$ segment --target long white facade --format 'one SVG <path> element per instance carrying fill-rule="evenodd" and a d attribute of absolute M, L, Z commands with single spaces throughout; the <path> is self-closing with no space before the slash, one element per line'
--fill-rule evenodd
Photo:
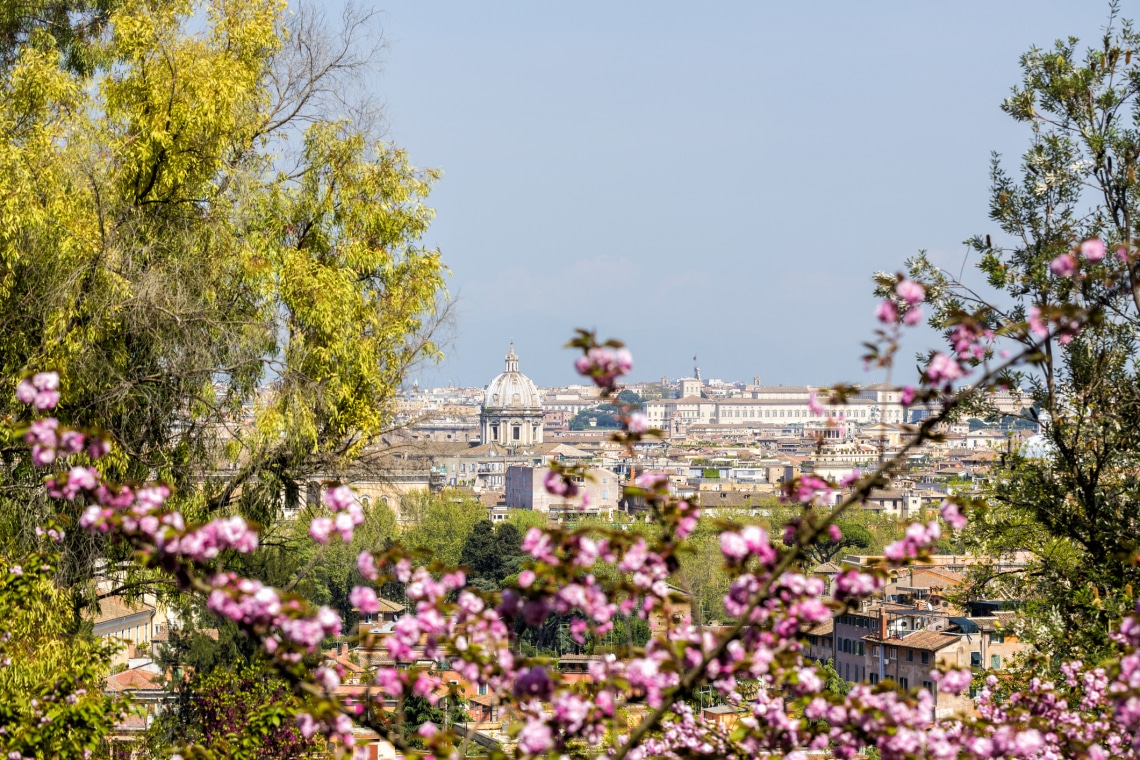
<path fill-rule="evenodd" d="M 827 405 L 827 392 L 807 386 L 782 386 L 770 388 L 750 388 L 744 397 L 709 399 L 692 396 L 684 398 L 648 401 L 644 406 L 651 426 L 668 431 L 690 424 L 779 425 L 799 422 L 808 423 L 841 418 L 857 425 L 877 422 L 900 423 L 906 421 L 906 410 L 899 402 L 899 390 L 889 386 L 868 386 L 860 390 L 843 404 Z M 824 412 L 818 415 L 809 407 L 812 390 L 818 394 Z"/>

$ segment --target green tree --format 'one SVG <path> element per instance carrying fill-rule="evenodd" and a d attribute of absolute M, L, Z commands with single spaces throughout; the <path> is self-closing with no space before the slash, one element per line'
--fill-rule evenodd
<path fill-rule="evenodd" d="M 164 713 L 148 730 L 147 743 L 151 755 L 161 758 L 173 743 L 190 744 L 206 757 L 233 758 L 244 760 L 288 760 L 312 753 L 316 748 L 316 741 L 302 737 L 296 718 L 301 703 L 292 694 L 288 684 L 270 673 L 254 667 L 246 667 L 236 671 L 224 668 L 215 669 L 210 674 L 194 678 L 183 691 L 177 710 Z"/>
<path fill-rule="evenodd" d="M 640 394 L 628 389 L 620 391 L 617 395 L 617 400 L 622 403 L 638 406 L 643 403 L 644 399 Z"/>
<path fill-rule="evenodd" d="M 1129 22 L 1118 19 L 1115 4 L 1101 40 L 1082 53 L 1076 38 L 1059 41 L 1050 49 L 1033 48 L 1021 57 L 1022 79 L 1001 108 L 1030 131 L 1030 145 L 1022 156 L 1020 173 L 1011 173 L 996 154 L 991 165 L 990 217 L 998 229 L 967 241 L 978 255 L 978 269 L 992 289 L 990 296 L 935 267 L 924 254 L 910 263 L 911 273 L 928 281 L 927 295 L 936 307 L 933 326 L 949 331 L 964 318 L 995 326 L 1002 317 L 1018 320 L 1039 312 L 1045 318 L 1091 307 L 1099 317 L 1077 337 L 1045 340 L 1033 373 L 1005 378 L 1011 387 L 1026 386 L 1040 417 L 1048 455 L 1005 456 L 966 537 L 965 546 L 986 557 L 1022 552 L 1032 558 L 1025 572 L 1011 573 L 982 568 L 976 574 L 973 597 L 1011 597 L 1026 600 L 1022 633 L 1042 649 L 1066 658 L 1096 659 L 1107 651 L 1110 627 L 1132 603 L 1140 568 L 1132 560 L 1140 546 L 1140 396 L 1140 378 L 1135 360 L 1140 308 L 1140 259 L 1137 255 L 1140 215 L 1136 162 L 1140 159 L 1140 37 Z M 1104 239 L 1110 248 L 1104 261 L 1079 258 L 1086 275 L 1076 278 L 1053 272 L 1053 263 L 1092 236 Z M 1122 296 L 1110 295 L 1109 280 L 1122 277 L 1132 288 Z M 1005 336 L 1027 348 L 1038 338 L 1031 332 Z M 981 394 L 970 414 L 993 415 Z M 1123 247 L 1123 259 L 1112 255 Z"/>
<path fill-rule="evenodd" d="M 808 558 L 815 563 L 820 564 L 833 561 L 838 556 L 851 550 L 860 550 L 865 551 L 874 545 L 874 537 L 868 529 L 856 522 L 850 521 L 840 521 L 836 523 L 842 534 L 840 541 L 823 540 L 812 546 L 807 551 Z"/>
<path fill-rule="evenodd" d="M 508 509 L 507 522 L 515 526 L 520 535 L 524 536 L 532 527 L 543 528 L 547 527 L 549 521 L 548 517 L 545 513 L 524 509 Z"/>
<path fill-rule="evenodd" d="M 463 543 L 459 564 L 469 570 L 468 582 L 480 590 L 489 591 L 500 590 L 505 579 L 516 572 L 523 557 L 521 549 L 522 538 L 514 524 L 504 523 L 496 526 L 488 520 L 477 521 Z"/>
<path fill-rule="evenodd" d="M 414 361 L 439 356 L 430 334 L 446 274 L 438 253 L 419 244 L 434 212 L 424 202 L 437 173 L 413 168 L 404 152 L 377 139 L 368 120 L 356 120 L 340 98 L 369 59 L 366 18 L 351 19 L 341 40 L 319 28 L 310 12 L 289 13 L 283 0 L 234 0 L 119 3 L 114 0 L 44 0 L 5 5 L 0 15 L 0 183 L 0 365 L 6 378 L 49 367 L 60 371 L 65 399 L 58 411 L 64 424 L 105 428 L 117 444 L 104 469 L 117 481 L 159 477 L 178 489 L 173 503 L 192 518 L 237 511 L 267 526 L 300 500 L 303 482 L 315 473 L 332 478 L 387 425 L 404 371 Z M 18 464 L 6 470 L 0 539 L 13 547 L 32 545 L 31 529 L 54 507 L 30 495 L 39 475 Z M 87 581 L 101 559 L 122 560 L 99 541 L 69 530 L 59 581 L 65 584 Z M 9 392 L 0 402 L 0 413 L 22 417 Z"/>
<path fill-rule="evenodd" d="M 575 415 L 569 423 L 569 430 L 585 430 L 593 427 L 605 429 L 618 429 L 621 424 L 617 416 L 618 407 L 611 403 L 604 403 L 592 408 L 582 410 Z M 595 421 L 594 425 L 589 424 L 591 419 Z"/>
<path fill-rule="evenodd" d="M 468 494 L 446 490 L 437 496 L 424 493 L 413 496 L 407 500 L 418 512 L 411 515 L 405 511 L 406 526 L 399 539 L 408 547 L 429 551 L 434 558 L 450 565 L 459 565 L 465 541 L 477 524 L 487 518 L 487 508 Z"/>

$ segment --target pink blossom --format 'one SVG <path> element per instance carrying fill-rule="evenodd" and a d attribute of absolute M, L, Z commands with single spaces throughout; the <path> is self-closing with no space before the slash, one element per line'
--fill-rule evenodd
<path fill-rule="evenodd" d="M 898 296 L 909 305 L 913 306 L 921 302 L 925 297 L 925 289 L 921 283 L 913 280 L 903 279 L 896 286 L 895 291 Z"/>
<path fill-rule="evenodd" d="M 649 421 L 646 414 L 639 411 L 635 411 L 630 414 L 628 419 L 627 428 L 630 433 L 637 434 L 643 434 L 649 431 Z"/>
<path fill-rule="evenodd" d="M 78 453 L 84 449 L 85 442 L 83 434 L 74 430 L 64 430 L 59 437 L 59 450 L 62 455 L 68 455 Z"/>
<path fill-rule="evenodd" d="M 1070 278 L 1076 273 L 1078 265 L 1077 259 L 1070 253 L 1064 253 L 1055 258 L 1050 265 L 1051 272 L 1058 277 L 1065 278 Z"/>
<path fill-rule="evenodd" d="M 927 378 L 932 384 L 949 383 L 963 376 L 963 372 L 956 360 L 942 353 L 935 353 L 925 373 Z"/>
<path fill-rule="evenodd" d="M 37 391 L 30 381 L 25 380 L 18 383 L 16 390 L 16 396 L 17 400 L 26 405 L 31 405 L 35 399 Z"/>
<path fill-rule="evenodd" d="M 639 487 L 648 490 L 655 490 L 661 487 L 666 486 L 669 482 L 669 475 L 659 472 L 647 471 L 637 476 L 634 483 Z"/>
<path fill-rule="evenodd" d="M 1080 254 L 1087 260 L 1091 262 L 1101 261 L 1105 256 L 1106 252 L 1105 242 L 1098 238 L 1092 238 L 1082 242 L 1080 246 Z"/>
<path fill-rule="evenodd" d="M 349 509 L 349 507 L 356 504 L 355 496 L 351 489 L 346 485 L 339 485 L 326 491 L 323 498 L 324 501 L 332 511 L 337 512 Z"/>
<path fill-rule="evenodd" d="M 87 447 L 87 455 L 92 459 L 98 459 L 106 455 L 109 451 L 109 445 L 102 439 L 98 437 L 92 437 L 89 441 Z"/>
<path fill-rule="evenodd" d="M 813 390 L 809 393 L 808 408 L 812 415 L 819 416 L 823 416 L 826 411 L 818 399 L 816 392 Z"/>
<path fill-rule="evenodd" d="M 973 678 L 971 670 L 966 669 L 952 670 L 941 673 L 938 671 L 931 671 L 931 679 L 938 682 L 940 691 L 951 694 L 959 694 L 969 686 Z"/>
<path fill-rule="evenodd" d="M 298 713 L 296 717 L 297 723 L 302 735 L 305 739 L 309 739 L 318 731 L 318 722 L 309 713 Z"/>
<path fill-rule="evenodd" d="M 1043 338 L 1048 335 L 1048 326 L 1041 317 L 1041 309 L 1037 306 L 1033 306 L 1029 309 L 1028 316 L 1028 323 L 1030 332 L 1039 337 Z"/>
<path fill-rule="evenodd" d="M 350 593 L 349 598 L 351 604 L 361 612 L 365 614 L 374 614 L 379 612 L 380 607 L 377 595 L 371 587 L 365 586 L 355 586 Z"/>
<path fill-rule="evenodd" d="M 354 530 L 355 522 L 352 515 L 347 512 L 339 512 L 334 519 L 334 526 L 344 542 L 349 543 L 352 539 Z"/>
<path fill-rule="evenodd" d="M 314 681 L 328 692 L 332 692 L 341 685 L 341 680 L 338 674 L 330 668 L 326 667 L 319 667 L 313 673 Z"/>
<path fill-rule="evenodd" d="M 891 324 L 897 321 L 898 317 L 898 309 L 894 302 L 890 300 L 883 300 L 878 305 L 876 309 L 876 316 L 880 322 L 887 324 Z"/>
<path fill-rule="evenodd" d="M 560 472 L 553 469 L 549 469 L 544 477 L 544 487 L 547 492 L 553 495 L 565 497 L 572 497 L 576 495 L 578 491 L 577 485 L 573 481 L 566 477 Z"/>
<path fill-rule="evenodd" d="M 900 403 L 904 406 L 908 406 L 912 405 L 916 396 L 916 389 L 912 386 L 905 386 L 900 393 Z"/>
<path fill-rule="evenodd" d="M 316 517 L 311 522 L 309 530 L 309 534 L 312 539 L 317 542 L 323 544 L 327 543 L 330 535 L 333 529 L 333 519 L 326 517 Z"/>
<path fill-rule="evenodd" d="M 553 745 L 553 734 L 549 725 L 536 719 L 530 719 L 523 728 L 517 739 L 519 751 L 526 755 L 537 755 L 547 752 Z"/>
<path fill-rule="evenodd" d="M 964 530 L 967 525 L 967 520 L 961 513 L 958 505 L 952 502 L 945 502 L 941 507 L 940 513 L 942 517 L 954 530 L 959 531 Z"/>
<path fill-rule="evenodd" d="M 60 444 L 57 432 L 60 423 L 54 417 L 33 421 L 23 438 L 27 443 L 36 444 L 45 448 L 54 449 Z"/>
<path fill-rule="evenodd" d="M 32 405 L 36 409 L 42 411 L 54 408 L 60 399 L 58 374 L 54 372 L 41 372 L 36 374 L 29 380 L 23 380 L 17 385 L 16 396 L 21 403 Z"/>
<path fill-rule="evenodd" d="M 834 582 L 835 595 L 838 600 L 842 601 L 867 597 L 881 590 L 884 585 L 883 579 L 876 575 L 864 573 L 852 569 L 841 572 L 837 575 Z"/>
<path fill-rule="evenodd" d="M 909 307 L 903 318 L 903 323 L 908 326 L 914 326 L 919 324 L 923 317 L 923 311 L 918 305 Z"/>
<path fill-rule="evenodd" d="M 719 540 L 722 554 L 731 562 L 739 562 L 747 556 L 748 552 L 748 548 L 743 538 L 739 533 L 731 532 L 725 532 L 720 534 Z"/>
<path fill-rule="evenodd" d="M 379 572 L 376 566 L 374 558 L 370 551 L 366 550 L 358 554 L 357 563 L 358 570 L 363 577 L 370 581 L 376 581 L 379 577 Z"/>
<path fill-rule="evenodd" d="M 589 349 L 585 355 L 577 360 L 575 364 L 576 369 L 581 375 L 591 377 L 597 386 L 605 388 L 612 388 L 617 378 L 629 372 L 633 365 L 632 357 L 629 351 L 624 348 L 614 349 L 602 346 Z"/>

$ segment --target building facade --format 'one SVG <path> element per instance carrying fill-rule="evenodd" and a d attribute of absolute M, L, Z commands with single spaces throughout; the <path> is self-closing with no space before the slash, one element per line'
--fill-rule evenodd
<path fill-rule="evenodd" d="M 494 443 L 508 447 L 529 446 L 543 441 L 543 411 L 542 398 L 533 382 L 518 370 L 518 359 L 512 345 L 506 359 L 505 371 L 492 380 L 486 390 L 480 416 L 480 422 L 483 444 Z"/>

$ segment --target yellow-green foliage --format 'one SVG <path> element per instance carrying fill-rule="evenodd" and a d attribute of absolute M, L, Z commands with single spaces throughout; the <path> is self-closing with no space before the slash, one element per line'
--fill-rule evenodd
<path fill-rule="evenodd" d="M 84 749 L 95 750 L 114 723 L 111 716 L 126 708 L 123 704 L 116 705 L 102 693 L 103 680 L 107 673 L 112 650 L 89 636 L 69 629 L 73 617 L 69 595 L 56 588 L 50 576 L 54 568 L 40 555 L 25 557 L 23 565 L 0 561 L 0 628 L 8 637 L 0 646 L 6 665 L 0 668 L 0 724 L 6 728 L 0 742 L 4 757 L 14 750 L 22 757 L 80 757 Z"/>
<path fill-rule="evenodd" d="M 341 114 L 319 112 L 301 102 L 296 121 L 283 117 L 282 98 L 295 98 L 308 84 L 281 60 L 292 50 L 284 0 L 118 0 L 108 4 L 107 32 L 84 44 L 81 68 L 45 32 L 34 30 L 0 71 L 0 312 L 0 367 L 5 377 L 48 368 L 60 371 L 64 399 L 59 416 L 72 425 L 104 425 L 123 447 L 111 475 L 123 478 L 160 477 L 186 488 L 225 459 L 250 475 L 243 498 L 254 492 L 252 481 L 273 475 L 264 493 L 280 494 L 290 468 L 309 456 L 351 456 L 389 420 L 396 391 L 409 362 L 439 356 L 428 330 L 447 274 L 438 252 L 418 244 L 434 214 L 424 201 L 438 173 L 416 169 L 402 150 L 377 140 Z M 218 422 L 241 418 L 250 409 L 257 416 L 224 446 Z M 15 411 L 10 389 L 0 392 L 0 412 Z"/>

